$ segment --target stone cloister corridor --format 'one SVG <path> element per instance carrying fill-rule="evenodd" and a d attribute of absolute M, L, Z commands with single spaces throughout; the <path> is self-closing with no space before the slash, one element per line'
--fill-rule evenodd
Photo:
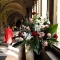
<path fill-rule="evenodd" d="M 33 18 L 32 12 L 33 12 L 37 13 L 38 17 L 42 17 L 43 15 L 43 17 L 51 22 L 51 24 L 56 24 L 57 22 L 57 12 L 58 14 L 57 10 L 58 6 L 57 7 L 58 1 L 59 0 L 0 0 L 0 60 L 36 60 L 35 58 L 38 56 L 36 55 L 37 56 L 34 55 L 34 51 L 32 50 L 28 51 L 29 46 L 24 45 L 24 47 L 20 46 L 16 48 L 11 45 L 7 46 L 9 45 L 6 43 L 5 44 L 4 37 L 4 32 L 7 26 L 7 25 L 11 25 L 10 26 L 13 32 L 13 34 L 15 37 L 19 35 L 17 34 L 22 31 L 21 30 L 22 28 L 21 27 L 24 23 L 25 25 L 25 21 L 27 24 L 26 19 L 28 19 L 28 22 L 30 18 Z M 60 60 L 60 47 L 58 47 L 58 43 L 57 42 L 54 46 L 53 44 L 53 48 L 50 48 L 50 46 L 44 47 L 41 51 L 41 55 L 38 57 L 40 57 L 40 60 L 54 60 Z M 15 40 L 19 42 L 20 42 L 20 37 L 17 37 Z M 57 30 L 58 36 L 60 34 L 60 30 Z M 13 44 L 16 43 L 15 41 Z M 59 27 L 58 29 L 60 29 Z M 38 60 L 39 60 L 38 58 L 37 60 Z"/>

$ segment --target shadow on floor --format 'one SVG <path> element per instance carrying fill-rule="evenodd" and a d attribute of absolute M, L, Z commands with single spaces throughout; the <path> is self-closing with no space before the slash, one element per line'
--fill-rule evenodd
<path fill-rule="evenodd" d="M 0 56 L 0 60 L 5 60 L 6 58 L 6 56 Z"/>

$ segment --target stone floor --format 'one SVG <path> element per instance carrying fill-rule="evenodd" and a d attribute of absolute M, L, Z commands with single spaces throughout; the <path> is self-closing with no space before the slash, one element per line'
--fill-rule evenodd
<path fill-rule="evenodd" d="M 7 48 L 6 45 L 8 45 L 4 43 L 3 37 L 3 33 L 0 33 L 0 60 L 5 60 L 7 56 L 6 51 L 7 53 Z"/>
<path fill-rule="evenodd" d="M 3 34 L 0 34 L 0 60 L 22 60 L 21 58 L 22 54 L 22 47 L 19 48 L 21 49 L 17 49 L 10 46 L 11 47 L 7 47 L 7 45 L 8 44 L 4 43 Z M 33 51 L 28 51 L 30 52 L 26 52 L 26 60 L 34 60 L 33 53 Z M 13 34 L 18 34 L 16 32 Z M 18 53 L 15 51 L 20 51 Z M 20 59 L 18 59 L 18 58 L 19 58 Z"/>
<path fill-rule="evenodd" d="M 0 33 L 0 60 L 17 60 L 19 59 L 14 56 L 11 56 L 16 54 L 14 54 L 15 52 L 13 54 L 13 51 L 11 51 L 11 47 L 7 47 L 7 45 L 8 44 L 4 43 L 4 37 L 3 39 L 4 34 L 2 33 Z M 16 34 L 18 32 L 13 33 Z M 16 50 L 16 49 L 15 48 L 15 50 Z"/>
<path fill-rule="evenodd" d="M 7 50 L 4 46 L 0 46 L 0 60 L 5 60 L 5 59 L 7 55 L 7 53 L 6 55 Z"/>
<path fill-rule="evenodd" d="M 7 54 L 9 50 L 8 50 L 8 48 L 6 43 L 4 43 L 4 38 L 3 37 L 4 36 L 3 33 L 0 33 L 0 60 L 9 60 L 9 59 L 11 60 L 12 58 L 11 56 L 8 59 L 7 58 L 9 55 Z M 16 58 L 12 60 L 15 60 Z M 11 59 L 10 58 L 11 58 Z"/>

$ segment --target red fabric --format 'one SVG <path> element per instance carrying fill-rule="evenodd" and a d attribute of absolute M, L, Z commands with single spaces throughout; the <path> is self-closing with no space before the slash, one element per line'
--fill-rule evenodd
<path fill-rule="evenodd" d="M 13 37 L 13 33 L 11 28 L 6 28 L 4 32 L 4 39 L 6 43 L 8 42 L 9 38 L 12 38 Z"/>

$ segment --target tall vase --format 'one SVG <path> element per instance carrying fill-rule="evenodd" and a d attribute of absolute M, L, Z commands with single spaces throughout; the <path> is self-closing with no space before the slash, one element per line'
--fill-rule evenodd
<path fill-rule="evenodd" d="M 43 60 L 42 57 L 42 52 L 41 50 L 40 54 L 36 54 L 38 53 L 34 52 L 34 60 Z"/>
<path fill-rule="evenodd" d="M 25 48 L 25 47 L 24 45 L 22 52 L 22 60 L 26 60 Z"/>
<path fill-rule="evenodd" d="M 41 49 L 39 54 L 37 54 L 34 50 L 34 60 L 43 60 L 43 55 L 44 51 L 44 47 L 43 45 L 42 49 Z"/>
<path fill-rule="evenodd" d="M 25 48 L 26 60 L 34 60 L 34 56 L 33 51 L 31 48 L 29 51 L 29 44 L 27 47 L 25 44 Z"/>

